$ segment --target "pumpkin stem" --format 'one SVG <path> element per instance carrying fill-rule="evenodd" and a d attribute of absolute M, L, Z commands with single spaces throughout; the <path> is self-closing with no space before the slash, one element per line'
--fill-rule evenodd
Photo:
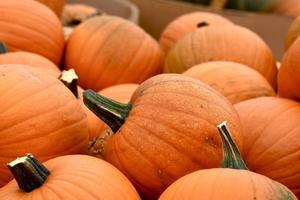
<path fill-rule="evenodd" d="M 82 23 L 83 21 L 96 16 L 100 16 L 104 14 L 104 12 L 103 12 L 98 9 L 97 8 L 96 12 L 92 13 L 92 14 L 85 17 L 80 15 L 74 17 L 74 19 L 73 19 L 67 23 L 67 26 L 76 26 Z"/>
<path fill-rule="evenodd" d="M 28 154 L 25 156 L 17 159 L 13 161 L 8 164 L 7 165 L 9 169 L 15 178 L 18 184 L 20 189 L 26 192 L 30 192 L 33 190 L 38 188 L 44 184 L 50 174 L 50 171 L 31 154 Z"/>
<path fill-rule="evenodd" d="M 130 110 L 131 110 L 132 106 L 130 103 L 126 104 L 121 103 L 108 98 L 101 95 L 92 90 L 87 90 L 83 92 L 83 100 L 86 106 L 93 112 L 111 128 L 114 133 L 116 133 L 125 121 L 125 120 L 128 115 Z"/>
<path fill-rule="evenodd" d="M 4 54 L 8 52 L 8 50 L 6 44 L 4 42 L 0 42 L 0 54 Z"/>
<path fill-rule="evenodd" d="M 205 26 L 209 26 L 209 23 L 205 21 L 201 22 L 200 21 L 197 25 L 198 28 L 205 27 Z"/>
<path fill-rule="evenodd" d="M 231 135 L 231 134 L 227 127 L 227 123 L 226 121 L 217 126 L 222 139 L 223 149 L 223 160 L 221 164 L 222 169 L 223 168 L 242 169 L 248 169 L 245 163 L 244 162 L 239 150 Z"/>
<path fill-rule="evenodd" d="M 59 76 L 59 80 L 73 93 L 76 98 L 78 98 L 78 87 L 77 81 L 78 83 L 78 78 L 77 74 L 76 74 L 74 69 L 72 69 L 65 71 L 67 70 L 62 71 L 61 75 Z"/>

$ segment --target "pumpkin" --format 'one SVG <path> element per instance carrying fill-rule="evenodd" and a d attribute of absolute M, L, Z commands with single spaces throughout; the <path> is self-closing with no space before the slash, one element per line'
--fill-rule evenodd
<path fill-rule="evenodd" d="M 0 37 L 2 42 L 5 42 L 8 48 L 9 52 L 14 51 L 26 51 L 42 55 L 58 65 L 61 59 L 64 47 L 64 36 L 62 26 L 59 20 L 51 10 L 37 1 L 29 0 L 10 0 L 8 1 L 0 1 Z"/>
<path fill-rule="evenodd" d="M 171 48 L 175 45 L 177 41 L 187 34 L 192 32 L 197 29 L 202 25 L 201 22 L 205 22 L 209 24 L 210 25 L 215 25 L 232 24 L 232 22 L 225 18 L 217 14 L 205 12 L 192 12 L 178 17 L 169 23 L 162 33 L 159 42 L 162 48 L 166 53 L 170 51 Z"/>
<path fill-rule="evenodd" d="M 254 98 L 261 96 L 275 96 L 274 90 L 263 76 L 254 70 L 247 66 L 238 63 L 222 61 L 217 61 L 213 62 L 209 62 L 197 65 L 187 70 L 184 75 L 200 80 L 209 85 L 216 90 L 226 97 L 233 104 L 249 99 Z"/>
<path fill-rule="evenodd" d="M 62 16 L 61 15 L 65 4 L 65 0 L 36 0 L 38 1 L 45 5 L 55 12 L 58 17 Z"/>
<path fill-rule="evenodd" d="M 298 0 L 278 0 L 275 8 L 275 12 L 279 13 L 280 14 L 289 16 L 296 17 L 300 15 L 300 1 Z"/>
<path fill-rule="evenodd" d="M 101 14 L 101 12 L 96 8 L 95 7 L 83 4 L 78 4 L 74 3 L 76 4 L 67 4 L 64 8 L 62 15 L 62 21 L 65 26 L 75 26 L 81 23 L 91 17 L 96 16 Z"/>
<path fill-rule="evenodd" d="M 162 195 L 158 200 L 191 200 L 208 199 L 212 200 L 229 199 L 242 199 L 279 200 L 286 199 L 293 200 L 298 200 L 295 196 L 287 187 L 264 176 L 247 170 L 247 166 L 245 165 L 237 147 L 231 137 L 229 131 L 223 123 L 219 127 L 224 147 L 224 156 L 222 164 L 222 168 L 200 170 L 185 176 L 181 178 L 171 185 Z"/>
<path fill-rule="evenodd" d="M 227 0 L 227 2 L 226 7 L 228 8 L 242 10 L 253 11 L 257 11 L 266 12 L 273 11 L 275 7 L 278 0 Z M 283 0 L 285 1 L 287 0 Z"/>
<path fill-rule="evenodd" d="M 109 125 L 115 134 L 108 139 L 103 151 L 104 158 L 123 172 L 132 182 L 145 199 L 155 199 L 173 182 L 182 176 L 199 169 L 216 167 L 221 159 L 221 142 L 215 126 L 222 121 L 227 120 L 237 142 L 241 147 L 242 143 L 239 137 L 241 129 L 238 116 L 230 103 L 227 99 L 205 84 L 197 80 L 178 74 L 164 74 L 152 77 L 139 86 L 132 97 L 130 103 L 124 104 L 106 98 L 90 90 L 84 92 L 84 102 L 96 115 Z"/>
<path fill-rule="evenodd" d="M 288 30 L 285 40 L 285 49 L 287 50 L 300 35 L 300 17 L 299 15 L 299 17 L 298 17 L 293 21 Z M 300 14 L 299 12 L 299 14 L 300 16 Z"/>
<path fill-rule="evenodd" d="M 213 26 L 203 27 L 187 35 L 178 42 L 170 52 L 167 57 L 165 63 L 164 72 L 169 73 L 182 73 L 191 67 L 204 62 L 221 60 L 226 61 L 232 61 L 246 65 L 256 70 L 264 76 L 275 89 L 276 86 L 277 67 L 273 56 L 271 50 L 261 38 L 253 32 L 243 27 L 230 25 L 225 26 Z"/>
<path fill-rule="evenodd" d="M 19 199 L 44 200 L 81 200 L 86 199 L 90 200 L 109 199 L 140 200 L 138 194 L 132 185 L 128 180 L 121 172 L 111 165 L 103 160 L 83 155 L 71 155 L 58 157 L 50 160 L 43 164 L 30 154 L 29 155 L 19 158 L 8 164 L 8 166 L 15 178 L 14 180 L 4 187 L 0 189 L 0 199 L 21 200 Z"/>
<path fill-rule="evenodd" d="M 88 142 L 88 126 L 86 116 L 79 104 L 70 91 L 56 78 L 43 71 L 28 67 L 24 65 L 9 64 L 5 65 L 0 65 L 0 111 L 0 186 L 4 185 L 12 178 L 6 168 L 6 164 L 18 156 L 31 152 L 38 156 L 43 161 L 62 155 L 81 153 L 85 153 Z"/>
<path fill-rule="evenodd" d="M 300 38 L 298 38 L 288 50 L 284 55 L 281 64 L 278 75 L 278 92 L 281 97 L 284 97 L 297 100 L 300 101 L 300 92 L 299 88 L 300 80 L 300 62 L 299 58 L 300 48 Z"/>
<path fill-rule="evenodd" d="M 236 104 L 235 107 L 239 114 L 241 119 L 244 131 L 243 132 L 244 143 L 243 154 L 246 163 L 251 170 L 269 177 L 287 186 L 295 193 L 298 198 L 300 197 L 300 184 L 299 180 L 300 176 L 300 123 L 300 104 L 291 100 L 281 98 L 269 97 L 261 97 L 259 98 L 253 99 Z"/>
<path fill-rule="evenodd" d="M 80 78 L 78 84 L 84 88 L 90 88 L 98 91 L 106 87 L 117 84 L 128 83 L 140 83 L 152 76 L 161 72 L 162 68 L 163 56 L 162 52 L 157 42 L 153 39 L 144 31 L 133 23 L 118 17 L 104 16 L 100 16 L 91 18 L 77 26 L 71 35 L 68 41 L 65 61 L 67 69 L 74 68 Z M 80 56 L 82 52 L 86 52 L 84 56 Z"/>
<path fill-rule="evenodd" d="M 60 72 L 59 68 L 52 62 L 49 60 L 37 54 L 32 53 L 28 52 L 12 52 L 8 53 L 4 43 L 0 43 L 0 65 L 5 64 L 21 64 L 30 66 L 49 70 L 49 74 L 50 73 L 57 77 L 59 76 Z"/>

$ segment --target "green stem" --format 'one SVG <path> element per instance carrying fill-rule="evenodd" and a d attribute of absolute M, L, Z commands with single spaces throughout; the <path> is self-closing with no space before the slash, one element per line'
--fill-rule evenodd
<path fill-rule="evenodd" d="M 8 50 L 6 44 L 4 42 L 0 42 L 0 54 L 4 54 L 8 52 Z"/>
<path fill-rule="evenodd" d="M 244 162 L 239 150 L 231 135 L 231 134 L 227 127 L 227 123 L 226 121 L 218 125 L 218 130 L 220 134 L 222 140 L 223 148 L 223 160 L 221 164 L 221 167 L 225 168 L 240 169 L 248 169 L 245 163 Z"/>
<path fill-rule="evenodd" d="M 197 25 L 198 28 L 209 26 L 209 23 L 205 21 L 201 22 L 200 21 Z"/>
<path fill-rule="evenodd" d="M 15 178 L 18 184 L 20 189 L 26 192 L 30 192 L 33 190 L 38 188 L 44 184 L 50 174 L 49 170 L 41 163 L 36 159 L 34 158 L 32 154 L 27 154 L 26 156 L 19 158 L 18 158 L 7 165 L 9 169 Z"/>
<path fill-rule="evenodd" d="M 59 77 L 59 80 L 73 93 L 76 98 L 78 98 L 78 86 L 77 81 L 78 83 L 78 78 L 77 74 L 76 74 L 74 69 L 69 69 L 71 70 L 64 70 Z"/>
<path fill-rule="evenodd" d="M 125 120 L 129 113 L 132 107 L 132 105 L 128 103 L 129 104 L 123 104 L 103 96 L 99 94 L 92 90 L 87 90 L 83 92 L 83 100 L 86 106 L 93 112 L 111 128 L 114 133 L 118 131 L 120 127 L 124 124 Z"/>

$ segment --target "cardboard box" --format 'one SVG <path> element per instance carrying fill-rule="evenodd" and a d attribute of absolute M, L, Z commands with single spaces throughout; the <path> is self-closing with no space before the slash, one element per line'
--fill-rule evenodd
<path fill-rule="evenodd" d="M 81 3 L 93 6 L 102 10 L 109 14 L 119 16 L 129 20 L 135 23 L 139 23 L 139 11 L 137 7 L 132 3 L 126 0 L 87 0 L 89 1 L 81 0 L 67 0 L 67 3 Z"/>
<path fill-rule="evenodd" d="M 170 21 L 179 16 L 185 13 L 196 11 L 201 11 L 212 12 L 220 14 L 226 17 L 231 20 L 235 23 L 243 26 L 248 28 L 252 30 L 262 37 L 271 48 L 275 57 L 280 60 L 283 54 L 284 50 L 284 39 L 289 26 L 293 19 L 294 18 L 272 14 L 262 14 L 238 11 L 228 10 L 217 10 L 202 6 L 182 2 L 167 0 L 130 0 L 137 5 L 140 11 L 140 25 L 148 32 L 158 39 L 162 31 Z"/>

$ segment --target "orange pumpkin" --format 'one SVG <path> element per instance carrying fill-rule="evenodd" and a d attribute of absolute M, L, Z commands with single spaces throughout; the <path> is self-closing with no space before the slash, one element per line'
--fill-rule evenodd
<path fill-rule="evenodd" d="M 42 3 L 48 7 L 56 13 L 56 15 L 60 17 L 62 13 L 65 3 L 65 0 L 36 0 Z"/>
<path fill-rule="evenodd" d="M 49 60 L 37 54 L 32 53 L 28 52 L 12 52 L 8 53 L 6 48 L 4 44 L 0 42 L 0 65 L 3 64 L 18 64 L 27 65 L 33 67 L 45 69 L 49 70 L 49 74 L 50 73 L 57 77 L 59 76 L 60 72 L 59 68 L 52 62 Z"/>
<path fill-rule="evenodd" d="M 14 180 L 4 187 L 0 189 L 0 199 L 21 200 L 19 199 L 42 200 L 85 200 L 113 199 L 132 200 L 139 200 L 140 198 L 135 189 L 125 176 L 121 172 L 111 165 L 100 159 L 82 155 L 75 155 L 63 156 L 52 159 L 43 164 L 42 164 L 30 154 L 26 156 L 19 158 L 7 165 L 16 179 Z"/>
<path fill-rule="evenodd" d="M 77 26 L 71 35 L 68 41 L 65 61 L 67 69 L 74 68 L 79 76 L 79 85 L 85 88 L 90 88 L 98 91 L 106 87 L 117 84 L 126 83 L 139 83 L 152 76 L 161 72 L 163 59 L 163 54 L 156 41 L 150 37 L 147 33 L 137 26 L 130 22 L 119 17 L 103 16 L 91 18 Z M 86 56 L 79 56 L 84 52 Z"/>
<path fill-rule="evenodd" d="M 287 50 L 300 35 L 300 17 L 299 15 L 299 17 L 294 20 L 290 26 L 287 34 L 285 40 L 285 49 Z M 299 14 L 300 15 L 300 12 Z"/>
<path fill-rule="evenodd" d="M 64 36 L 62 26 L 59 20 L 52 11 L 45 6 L 35 1 L 29 0 L 10 0 L 8 1 L 0 1 L 0 35 L 1 41 L 6 43 L 9 51 L 27 51 L 39 54 L 49 59 L 58 65 L 61 59 L 64 47 Z"/>
<path fill-rule="evenodd" d="M 213 89 L 197 80 L 182 75 L 174 74 L 165 74 L 152 77 L 139 86 L 133 95 L 129 104 L 122 104 L 104 97 L 92 91 L 88 91 L 84 92 L 84 102 L 94 113 L 109 125 L 115 134 L 108 139 L 103 152 L 104 158 L 122 171 L 132 182 L 144 197 L 146 199 L 155 199 L 173 182 L 182 176 L 199 169 L 215 167 L 220 163 L 222 151 L 221 142 L 216 129 L 216 125 L 222 121 L 227 120 L 237 142 L 241 147 L 242 143 L 239 137 L 241 129 L 239 119 L 231 104 L 222 96 Z"/>
<path fill-rule="evenodd" d="M 260 74 L 247 66 L 238 63 L 222 61 L 216 61 L 214 62 L 209 62 L 197 65 L 187 70 L 184 75 L 200 80 L 207 84 L 219 92 L 227 98 L 233 104 L 249 99 L 258 97 L 263 96 L 275 96 L 275 93 L 273 89 L 264 77 Z"/>
<path fill-rule="evenodd" d="M 78 4 L 74 3 L 76 4 L 67 4 L 64 8 L 62 15 L 62 21 L 65 26 L 72 26 L 77 25 L 81 23 L 91 17 L 95 16 L 100 15 L 100 11 L 96 8 L 95 7 L 83 4 Z"/>
<path fill-rule="evenodd" d="M 243 132 L 244 144 L 243 154 L 245 161 L 249 168 L 251 170 L 269 177 L 287 186 L 300 198 L 300 158 L 300 104 L 291 100 L 272 97 L 262 97 L 238 103 L 235 107 L 240 116 L 244 130 Z"/>
<path fill-rule="evenodd" d="M 6 164 L 18 156 L 31 152 L 38 156 L 43 161 L 62 155 L 81 153 L 85 153 L 88 142 L 88 126 L 86 116 L 77 101 L 64 85 L 56 78 L 43 71 L 28 67 L 24 65 L 18 65 L 8 64 L 6 65 L 0 65 L 0 111 L 0 186 L 4 185 L 12 178 L 6 168 Z"/>
<path fill-rule="evenodd" d="M 281 64 L 279 71 L 278 78 L 278 90 L 280 96 L 283 97 L 294 99 L 300 101 L 300 92 L 299 88 L 300 82 L 300 62 L 299 58 L 300 48 L 300 38 L 298 38 L 288 50 L 284 55 Z"/>
<path fill-rule="evenodd" d="M 277 0 L 277 4 L 275 8 L 275 12 L 279 13 L 280 14 L 296 17 L 300 15 L 300 1 L 298 0 Z"/>
<path fill-rule="evenodd" d="M 224 130 L 221 134 L 224 147 L 224 156 L 221 168 L 202 170 L 192 173 L 181 178 L 171 185 L 162 195 L 158 200 L 192 200 L 207 199 L 211 200 L 230 199 L 242 199 L 246 200 L 255 199 L 265 200 L 269 199 L 276 200 L 280 200 L 284 199 L 288 200 L 297 200 L 293 193 L 285 186 L 262 175 L 248 171 L 246 166 L 243 161 L 239 152 L 227 129 L 223 126 Z"/>
<path fill-rule="evenodd" d="M 210 25 L 217 25 L 232 24 L 232 22 L 225 18 L 217 14 L 205 12 L 193 12 L 191 13 L 185 14 L 181 16 L 180 16 L 169 23 L 161 35 L 160 40 L 160 44 L 165 52 L 169 52 L 171 48 L 175 45 L 177 41 L 187 34 L 193 32 L 193 31 L 198 29 L 199 23 L 201 26 L 201 22 L 205 22 L 209 24 Z"/>
<path fill-rule="evenodd" d="M 210 61 L 217 61 L 221 60 L 226 61 L 232 61 L 246 65 L 256 70 L 264 76 L 275 89 L 276 86 L 277 67 L 273 56 L 271 50 L 261 38 L 253 32 L 243 27 L 230 25 L 225 26 L 213 26 L 203 27 L 187 35 L 177 43 L 167 56 L 164 71 L 168 73 L 181 73 L 193 66 L 202 63 Z"/>

